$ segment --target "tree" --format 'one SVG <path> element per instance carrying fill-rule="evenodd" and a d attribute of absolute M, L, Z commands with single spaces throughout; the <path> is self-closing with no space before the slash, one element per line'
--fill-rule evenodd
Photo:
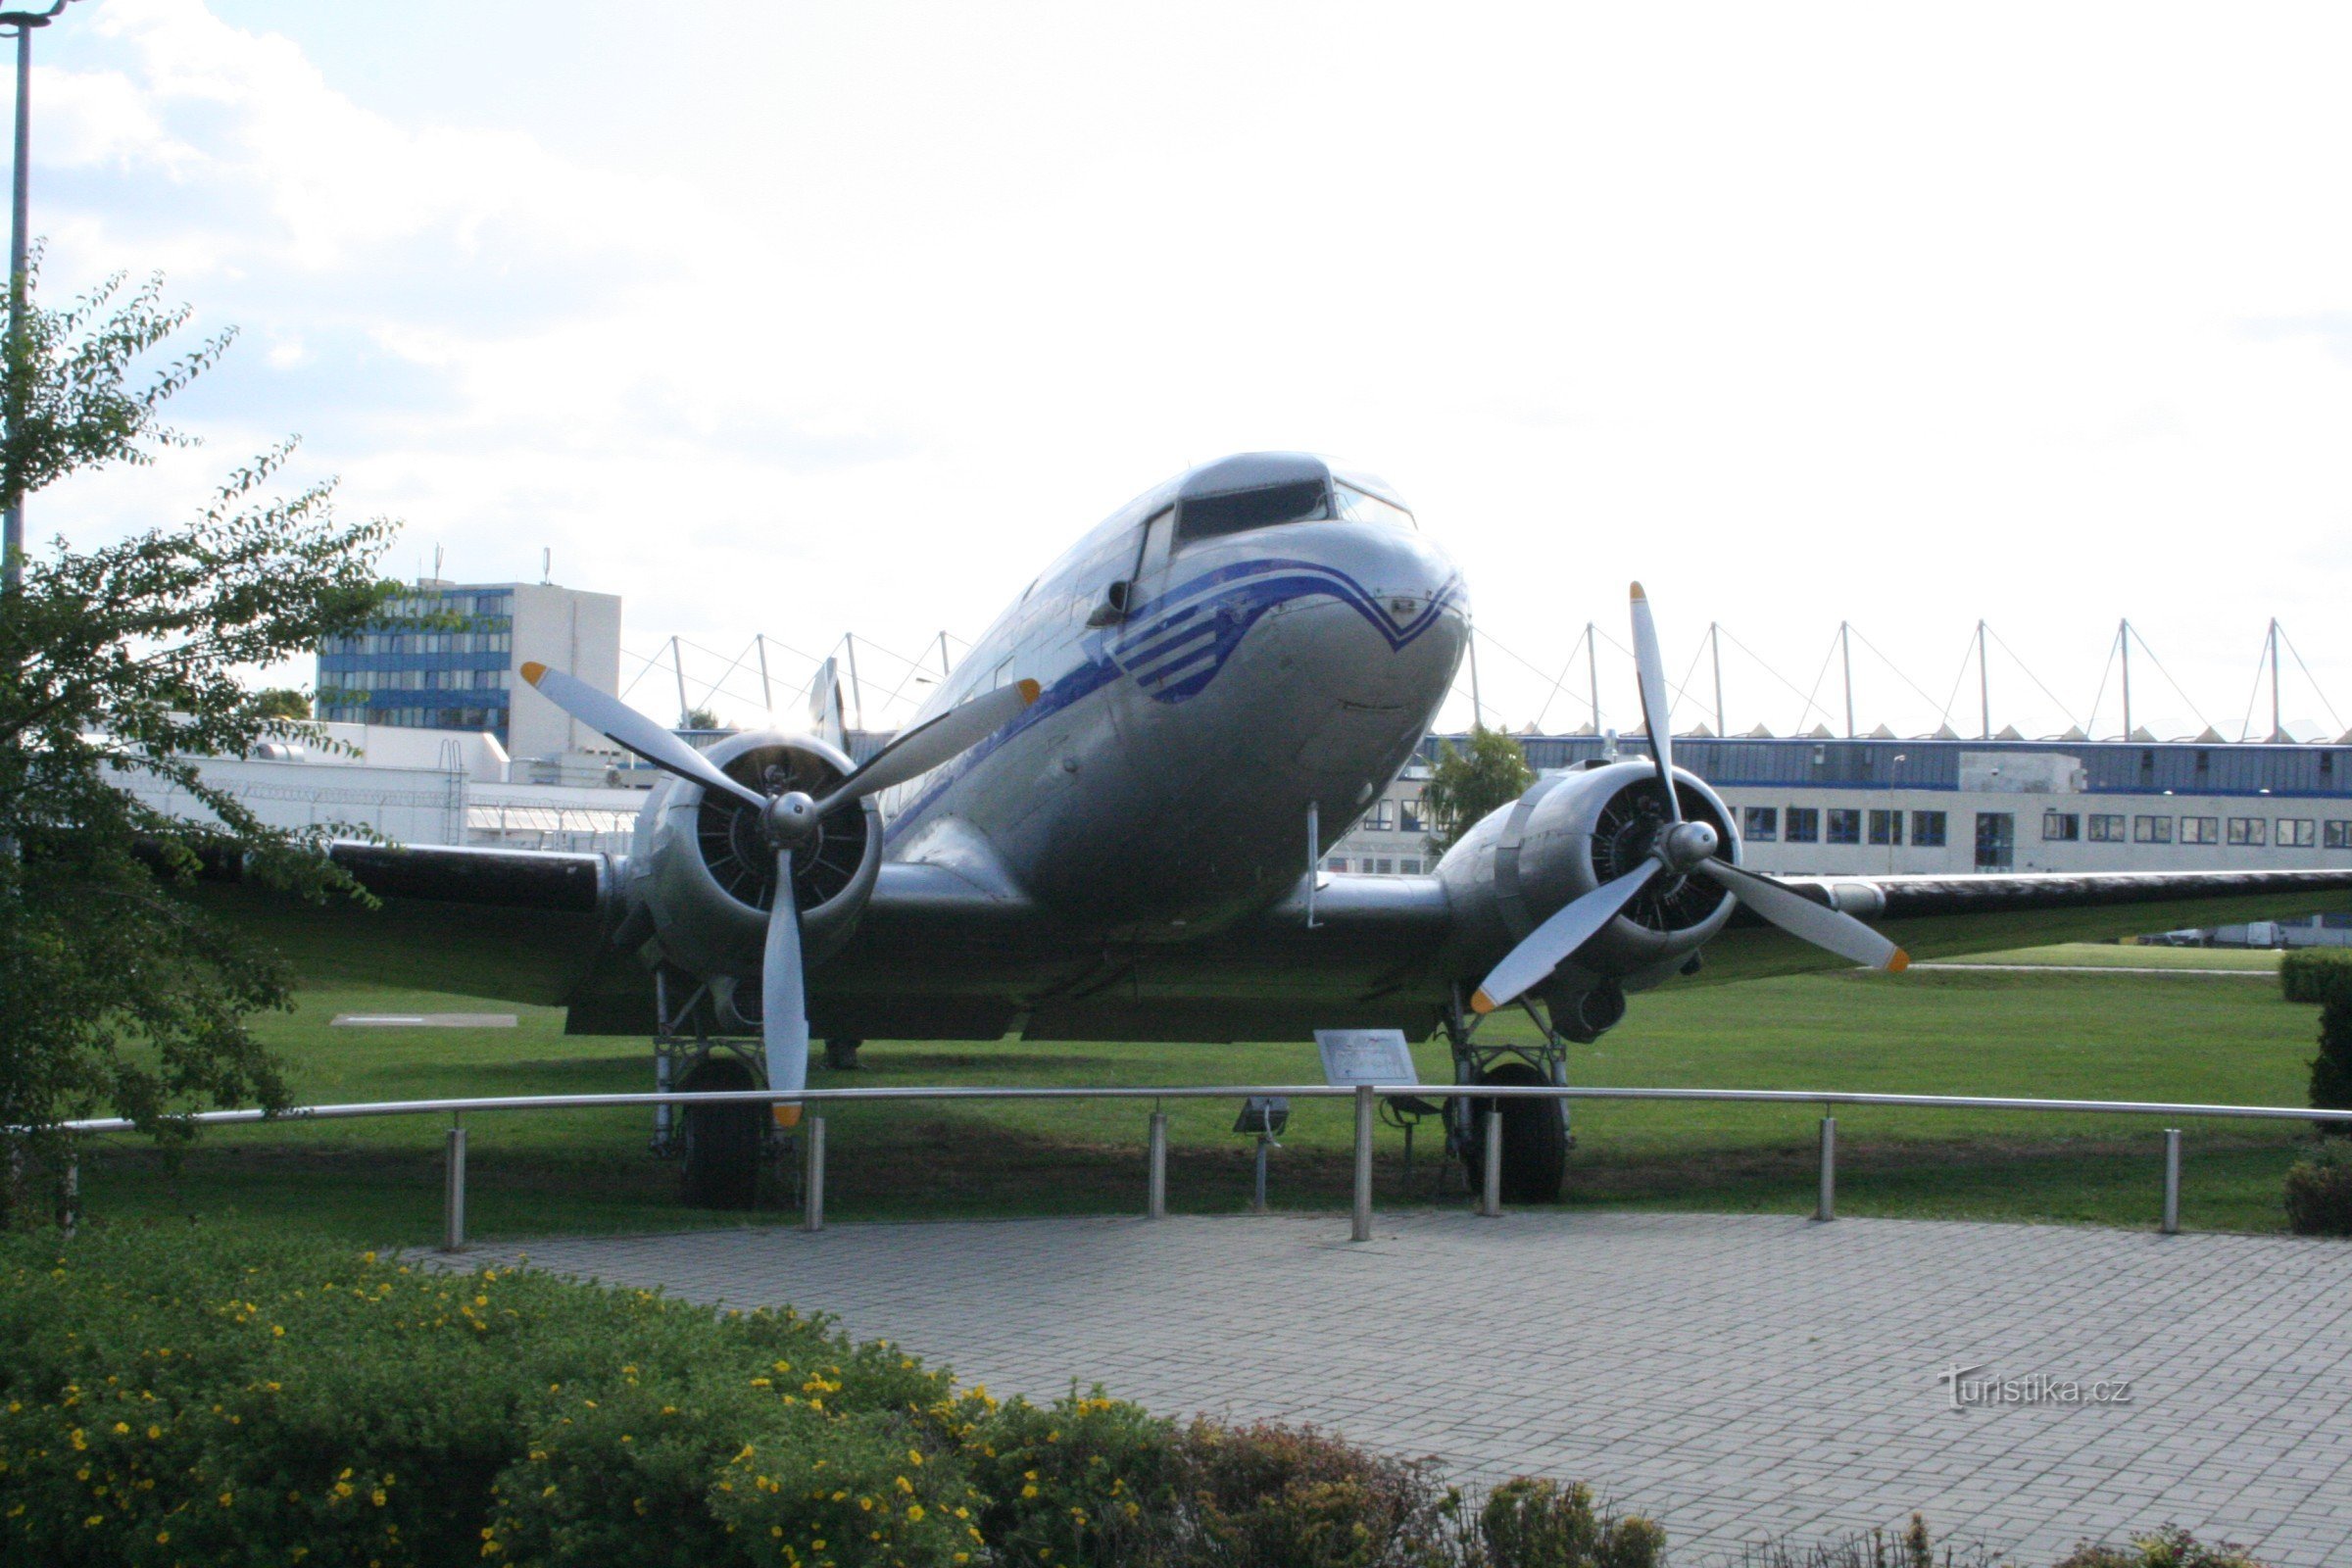
<path fill-rule="evenodd" d="M 1517 800 L 1536 780 L 1517 742 L 1505 733 L 1474 725 L 1466 751 L 1457 752 L 1450 742 L 1441 742 L 1439 756 L 1423 797 L 1431 829 L 1427 845 L 1430 854 L 1442 856 L 1470 827 L 1497 808 Z"/>
<path fill-rule="evenodd" d="M 185 1134 L 184 1112 L 209 1104 L 284 1103 L 284 1081 L 244 1021 L 256 1011 L 289 1004 L 288 975 L 194 897 L 193 876 L 206 861 L 239 863 L 246 874 L 315 898 L 367 896 L 319 853 L 344 824 L 286 831 L 264 825 L 236 797 L 207 783 L 192 758 L 246 755 L 267 738 L 325 744 L 321 730 L 284 715 L 238 676 L 364 624 L 396 589 L 372 569 L 395 525 L 335 519 L 331 481 L 280 493 L 290 441 L 235 471 L 192 520 L 84 552 L 59 542 L 22 562 L 22 584 L 0 595 L 0 1127 L 27 1129 L 105 1110 L 162 1135 Z M 60 312 L 28 307 L 25 329 L 0 371 L 0 494 L 33 494 L 64 476 L 114 463 L 146 463 L 157 446 L 187 443 L 156 418 L 163 401 L 218 360 L 225 334 L 149 372 L 141 362 L 184 326 L 188 310 L 161 306 L 158 282 L 124 294 L 119 275 Z M 167 816 L 127 788 L 141 776 L 170 783 L 209 813 L 202 821 Z"/>
<path fill-rule="evenodd" d="M 257 693 L 257 702 L 264 715 L 270 718 L 303 721 L 312 717 L 312 702 L 301 691 L 288 688 L 269 688 Z"/>
<path fill-rule="evenodd" d="M 714 710 L 707 707 L 696 707 L 689 710 L 683 714 L 681 728 L 689 730 L 711 731 L 720 729 L 722 725 Z"/>

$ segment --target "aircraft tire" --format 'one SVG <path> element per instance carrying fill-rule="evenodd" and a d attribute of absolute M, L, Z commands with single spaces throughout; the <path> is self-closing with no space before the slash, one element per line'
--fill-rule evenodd
<path fill-rule="evenodd" d="M 689 1206 L 716 1209 L 746 1209 L 756 1206 L 766 1111 L 758 1103 L 682 1106 L 684 1199 Z M 715 1092 L 757 1088 L 749 1069 L 732 1057 L 713 1056 L 699 1064 L 680 1085 L 680 1092 Z"/>
<path fill-rule="evenodd" d="M 1468 1170 L 1474 1193 L 1482 1188 L 1485 1157 L 1485 1115 L 1498 1106 L 1502 1116 L 1502 1155 L 1501 1194 L 1504 1203 L 1557 1203 L 1564 1190 L 1568 1139 L 1555 1102 L 1517 1098 L 1472 1101 L 1472 1141 Z M 1537 1085 L 1546 1082 L 1535 1067 L 1512 1061 L 1481 1073 L 1481 1083 Z"/>

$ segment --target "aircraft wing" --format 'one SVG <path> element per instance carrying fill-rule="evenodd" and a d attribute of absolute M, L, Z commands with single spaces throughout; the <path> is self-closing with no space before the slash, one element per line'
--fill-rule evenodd
<path fill-rule="evenodd" d="M 603 855 L 343 842 L 331 846 L 330 857 L 382 902 L 377 909 L 341 897 L 318 905 L 248 881 L 236 866 L 212 868 L 196 892 L 198 899 L 293 962 L 305 978 L 355 984 L 379 984 L 545 1005 L 570 1004 L 611 963 L 607 938 L 615 919 L 616 861 Z"/>
<path fill-rule="evenodd" d="M 1775 879 L 1816 903 L 1838 907 L 1886 932 L 1916 960 L 2070 941 L 2083 941 L 2352 909 L 2352 869 L 2305 870 L 2077 873 L 1999 873 L 1962 876 L 1784 877 Z M 1842 959 L 1788 936 L 1741 907 L 1722 935 L 1706 947 L 1702 978 L 1718 981 L 1843 967 Z"/>

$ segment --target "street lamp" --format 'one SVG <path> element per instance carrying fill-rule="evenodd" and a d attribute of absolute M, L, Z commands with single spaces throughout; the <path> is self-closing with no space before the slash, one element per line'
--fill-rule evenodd
<path fill-rule="evenodd" d="M 13 26 L 17 46 L 12 221 L 7 334 L 8 363 L 12 370 L 20 359 L 27 287 L 28 165 L 30 43 L 32 32 L 60 15 L 71 0 L 55 0 L 43 9 L 0 12 L 0 35 Z M 24 497 L 13 493 L 0 518 L 0 591 L 12 595 L 20 588 L 24 548 Z"/>

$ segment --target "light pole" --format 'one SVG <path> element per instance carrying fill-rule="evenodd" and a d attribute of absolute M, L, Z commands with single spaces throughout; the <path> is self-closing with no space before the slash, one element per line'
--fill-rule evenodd
<path fill-rule="evenodd" d="M 29 86 L 31 33 L 59 15 L 72 0 L 55 0 L 44 9 L 0 12 L 0 29 L 13 28 L 16 42 L 16 90 L 10 275 L 6 344 L 8 372 L 14 376 L 22 359 L 24 317 L 27 301 Z M 21 586 L 24 546 L 24 496 L 12 492 L 0 520 L 0 592 L 13 596 Z"/>

